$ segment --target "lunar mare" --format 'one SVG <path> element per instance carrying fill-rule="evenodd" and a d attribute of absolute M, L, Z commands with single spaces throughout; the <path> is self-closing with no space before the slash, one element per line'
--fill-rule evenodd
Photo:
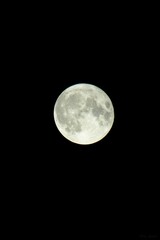
<path fill-rule="evenodd" d="M 91 144 L 97 142 L 106 136 L 110 130 L 113 124 L 114 120 L 114 111 L 112 103 L 108 95 L 102 90 L 96 86 L 89 84 L 82 83 L 84 84 L 77 84 L 70 87 L 64 90 L 59 96 L 56 101 L 53 112 L 54 116 L 55 123 L 58 129 L 63 136 L 72 142 L 79 144 Z"/>

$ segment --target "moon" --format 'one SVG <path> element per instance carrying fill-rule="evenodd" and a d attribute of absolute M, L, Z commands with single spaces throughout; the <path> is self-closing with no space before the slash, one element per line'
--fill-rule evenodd
<path fill-rule="evenodd" d="M 96 143 L 105 137 L 109 132 L 112 127 L 114 120 L 114 109 L 111 100 L 107 94 L 101 89 L 95 85 L 83 83 L 79 83 L 71 86 L 66 89 L 60 94 L 55 103 L 53 113 L 55 123 L 58 129 L 63 136 L 71 142 L 84 145 Z"/>

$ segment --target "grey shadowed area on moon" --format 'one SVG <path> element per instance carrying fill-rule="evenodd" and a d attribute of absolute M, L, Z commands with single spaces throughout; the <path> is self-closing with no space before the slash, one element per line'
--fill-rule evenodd
<path fill-rule="evenodd" d="M 90 144 L 98 141 L 104 137 L 108 133 L 112 126 L 114 118 L 114 113 L 113 106 L 110 99 L 104 91 L 95 86 L 88 84 L 77 84 L 68 88 L 64 91 L 61 94 L 58 98 L 55 104 L 54 111 L 54 117 L 57 127 L 64 137 L 76 143 L 83 144 Z"/>

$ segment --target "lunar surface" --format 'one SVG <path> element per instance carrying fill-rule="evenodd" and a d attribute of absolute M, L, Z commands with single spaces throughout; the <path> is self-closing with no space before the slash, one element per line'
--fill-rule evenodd
<path fill-rule="evenodd" d="M 111 128 L 113 124 L 114 120 L 114 111 L 112 103 L 108 95 L 102 90 L 99 87 L 89 84 L 82 83 L 84 84 L 77 84 L 70 87 L 64 90 L 59 96 L 55 104 L 53 114 L 55 123 L 57 127 L 60 132 L 64 137 L 72 142 L 79 144 L 90 144 L 95 143 L 102 139 L 107 135 Z"/>

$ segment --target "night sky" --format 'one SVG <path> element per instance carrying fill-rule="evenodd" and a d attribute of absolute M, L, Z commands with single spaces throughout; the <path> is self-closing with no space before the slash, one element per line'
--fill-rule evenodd
<path fill-rule="evenodd" d="M 45 152 L 44 157 L 45 174 L 49 182 L 49 188 L 53 188 L 57 195 L 55 198 L 62 211 L 66 213 L 66 222 L 68 215 L 73 214 L 73 219 L 81 216 L 83 223 L 87 229 L 94 224 L 98 227 L 106 229 L 115 236 L 119 232 L 121 234 L 126 234 L 151 233 L 156 231 L 156 211 L 158 171 L 157 152 L 157 141 L 154 136 L 155 125 L 151 127 L 154 115 L 153 99 L 149 100 L 149 93 L 150 87 L 146 82 L 142 83 L 142 78 L 145 66 L 141 64 L 141 70 L 136 68 L 138 62 L 137 58 L 126 58 L 126 51 L 118 54 L 115 50 L 115 57 L 110 61 L 113 51 L 108 50 L 105 57 L 94 52 L 95 56 L 86 59 L 84 51 L 81 54 L 77 51 L 78 58 L 73 59 L 69 64 L 60 64 L 59 69 L 49 75 L 50 77 L 47 82 L 47 120 L 45 128 L 45 137 L 42 142 L 42 148 Z M 97 143 L 85 146 L 72 143 L 63 137 L 59 132 L 54 123 L 53 116 L 53 109 L 56 99 L 63 90 L 72 85 L 83 82 L 93 84 L 104 90 L 110 97 L 113 103 L 115 114 L 115 120 L 112 129 L 106 137 Z M 121 55 L 119 60 L 116 59 L 116 54 Z M 89 48 L 83 48 L 86 53 Z M 113 232 L 116 227 L 117 232 Z"/>
<path fill-rule="evenodd" d="M 157 31 L 155 25 L 151 23 L 149 18 L 142 17 L 141 12 L 125 12 L 121 14 L 117 8 L 117 12 L 97 14 L 88 10 L 83 14 L 78 14 L 78 10 L 61 18 L 62 13 L 56 14 L 44 12 L 43 14 L 36 12 L 37 16 L 30 24 L 30 28 L 26 28 L 24 36 L 24 44 L 18 45 L 20 49 L 19 65 L 15 64 L 19 70 L 17 78 L 21 79 L 18 85 L 21 98 L 17 97 L 17 102 L 25 98 L 19 112 L 20 117 L 17 125 L 20 125 L 20 143 L 17 147 L 19 152 L 17 161 L 11 164 L 21 176 L 22 189 L 28 189 L 28 194 L 34 201 L 37 215 L 51 232 L 52 227 L 60 234 L 73 234 L 73 228 L 76 233 L 75 238 L 79 235 L 83 236 L 86 230 L 86 236 L 94 235 L 96 239 L 102 239 L 101 235 L 115 239 L 123 238 L 132 239 L 138 239 L 139 234 L 157 234 L 158 200 L 158 162 L 159 158 L 158 143 L 158 115 L 159 108 L 158 104 L 159 98 L 158 78 L 156 72 L 157 65 L 156 56 L 156 47 Z M 99 87 L 106 92 L 111 99 L 114 107 L 115 117 L 113 127 L 106 137 L 94 144 L 84 146 L 72 143 L 63 137 L 56 127 L 53 117 L 53 110 L 55 102 L 60 93 L 70 86 L 79 83 L 89 83 Z M 30 23 L 26 22 L 22 29 Z M 25 55 L 25 63 L 21 60 Z M 15 133 L 17 128 L 14 125 Z"/>

